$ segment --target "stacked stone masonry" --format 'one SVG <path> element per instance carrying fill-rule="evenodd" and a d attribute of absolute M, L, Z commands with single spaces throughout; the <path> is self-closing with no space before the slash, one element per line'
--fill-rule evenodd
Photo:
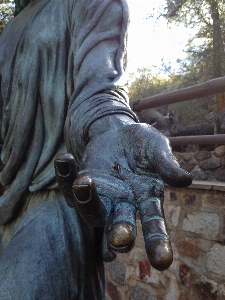
<path fill-rule="evenodd" d="M 144 243 L 141 228 L 141 221 L 137 219 L 138 234 L 135 246 L 133 250 L 126 254 L 118 254 L 116 261 L 106 264 L 106 282 L 107 300 L 225 300 L 225 182 L 216 182 L 214 176 L 212 181 L 200 181 L 194 180 L 193 184 L 188 188 L 184 189 L 172 188 L 165 185 L 165 192 L 164 209 L 169 233 L 171 238 L 174 254 L 174 259 L 173 263 L 168 270 L 161 272 L 157 271 L 150 266 L 146 257 Z M 213 164 L 225 172 L 222 161 L 225 151 L 225 147 L 220 147 L 212 153 L 200 152 L 193 154 L 189 153 L 183 156 L 182 160 L 186 163 L 193 161 L 198 161 L 198 165 L 204 166 L 205 170 L 217 170 L 212 168 Z M 221 177 L 225 180 L 225 174 Z"/>
<path fill-rule="evenodd" d="M 182 168 L 191 173 L 194 179 L 197 180 L 216 181 L 220 181 L 225 182 L 225 145 L 218 146 L 214 151 L 202 151 L 183 153 L 173 152 Z"/>

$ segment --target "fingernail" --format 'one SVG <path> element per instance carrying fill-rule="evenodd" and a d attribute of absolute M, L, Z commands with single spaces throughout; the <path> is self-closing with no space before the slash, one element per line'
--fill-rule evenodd
<path fill-rule="evenodd" d="M 91 192 L 90 187 L 91 186 L 87 185 L 74 184 L 73 187 L 74 194 L 77 200 L 78 201 L 82 203 L 87 202 L 91 199 Z"/>
<path fill-rule="evenodd" d="M 77 178 L 72 187 L 74 192 L 74 194 L 78 201 L 82 203 L 82 202 L 86 202 L 91 199 L 92 190 L 94 189 L 94 183 L 91 177 L 87 176 L 81 176 Z"/>
<path fill-rule="evenodd" d="M 58 175 L 59 175 L 63 177 L 68 177 L 71 173 L 71 164 L 74 164 L 74 158 L 71 154 L 67 153 L 63 154 L 61 154 L 56 157 L 55 162 L 55 167 L 57 171 Z"/>
<path fill-rule="evenodd" d="M 100 227 L 104 226 L 108 219 L 109 215 L 111 211 L 111 204 L 106 197 L 101 196 L 101 200 L 96 189 L 94 181 L 88 176 L 81 175 L 74 183 L 72 187 L 73 189 L 73 193 L 75 197 L 75 201 L 77 209 L 79 212 L 82 218 L 90 224 L 95 227 Z"/>
<path fill-rule="evenodd" d="M 57 161 L 56 168 L 58 175 L 62 176 L 63 177 L 68 177 L 70 175 L 71 171 L 70 163 L 68 162 Z"/>

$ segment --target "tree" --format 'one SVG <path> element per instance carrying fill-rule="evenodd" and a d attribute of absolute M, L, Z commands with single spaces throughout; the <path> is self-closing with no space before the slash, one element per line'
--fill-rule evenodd
<path fill-rule="evenodd" d="M 146 68 L 138 69 L 136 73 L 130 74 L 129 83 L 128 81 L 129 95 L 130 101 L 141 99 L 167 91 L 169 86 L 169 78 L 165 78 L 158 75 L 153 68 Z M 155 124 L 155 127 L 160 126 L 165 124 L 167 120 L 162 116 L 167 114 L 167 106 L 166 106 L 155 109 L 150 109 L 144 110 L 140 112 L 136 112 L 141 122 L 145 122 L 151 124 Z"/>
<path fill-rule="evenodd" d="M 13 17 L 14 11 L 14 0 L 1 0 L 0 7 L 0 36 L 5 26 L 9 20 Z"/>
<path fill-rule="evenodd" d="M 223 63 L 224 52 L 223 43 L 225 36 L 224 32 L 225 26 L 224 16 L 225 12 L 225 4 L 220 0 L 178 0 L 180 5 L 175 5 L 174 1 L 168 0 L 168 6 L 165 8 L 166 12 L 164 15 L 169 22 L 176 22 L 174 23 L 183 22 L 188 27 L 197 27 L 198 31 L 194 37 L 190 39 L 186 53 L 191 54 L 190 61 L 196 59 L 196 63 L 203 65 L 202 72 L 205 71 L 202 75 L 206 75 L 212 78 L 216 78 L 221 76 L 225 73 L 225 69 Z M 204 65 L 203 58 L 207 59 L 207 64 Z"/>
<path fill-rule="evenodd" d="M 196 100 L 168 105 L 157 107 L 158 108 L 144 110 L 140 112 L 136 112 L 141 122 L 145 122 L 150 124 L 154 124 L 155 127 L 167 135 L 172 135 L 179 134 L 182 130 L 191 129 L 192 132 L 201 130 L 203 135 L 205 131 L 210 131 L 212 134 L 214 121 L 215 109 L 214 102 L 212 98 L 208 96 L 207 101 L 203 100 Z M 131 74 L 128 83 L 130 101 L 147 98 L 153 95 L 160 94 L 164 92 L 176 89 L 179 84 L 183 85 L 187 79 L 185 74 L 177 74 L 170 72 L 169 77 L 163 77 L 156 73 L 153 68 L 144 68 L 142 69 L 138 69 L 137 73 Z M 197 127 L 193 129 L 193 124 Z"/>
<path fill-rule="evenodd" d="M 193 27 L 197 28 L 197 33 L 189 40 L 186 51 L 187 53 L 187 59 L 180 61 L 181 71 L 185 73 L 186 80 L 190 83 L 190 85 L 205 81 L 214 78 L 220 77 L 225 75 L 225 51 L 224 47 L 225 35 L 225 5 L 224 0 L 166 0 L 166 5 L 162 14 L 167 19 L 169 23 L 184 23 L 186 27 Z M 224 94 L 218 94 L 216 98 L 217 112 L 219 112 L 225 105 Z"/>
<path fill-rule="evenodd" d="M 129 74 L 129 80 L 128 84 L 129 88 L 129 96 L 131 101 L 137 99 L 141 99 L 155 95 L 167 90 L 169 85 L 168 83 L 168 79 L 165 78 L 159 75 L 153 68 L 144 68 L 138 69 L 136 73 L 135 74 L 133 73 Z"/>

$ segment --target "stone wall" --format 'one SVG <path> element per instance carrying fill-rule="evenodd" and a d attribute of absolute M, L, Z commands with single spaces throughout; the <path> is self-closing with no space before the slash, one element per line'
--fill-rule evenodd
<path fill-rule="evenodd" d="M 225 182 L 225 145 L 217 147 L 214 151 L 201 151 L 184 153 L 174 152 L 174 156 L 175 155 L 182 168 L 191 173 L 194 179 L 199 180 L 216 181 L 220 181 Z"/>
<path fill-rule="evenodd" d="M 191 187 L 184 189 L 172 188 L 168 186 L 165 187 L 165 195 L 164 208 L 169 232 L 172 242 L 174 254 L 174 261 L 168 270 L 161 272 L 157 271 L 150 266 L 146 257 L 141 228 L 140 219 L 137 220 L 138 234 L 135 247 L 132 251 L 126 254 L 118 254 L 116 261 L 106 264 L 106 272 L 107 280 L 106 284 L 107 296 L 107 300 L 225 300 L 225 183 L 220 183 L 200 182 L 194 181 Z M 198 161 L 205 161 L 201 159 Z"/>

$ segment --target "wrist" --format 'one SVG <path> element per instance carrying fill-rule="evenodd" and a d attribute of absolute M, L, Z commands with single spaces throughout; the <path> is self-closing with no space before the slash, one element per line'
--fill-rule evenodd
<path fill-rule="evenodd" d="M 133 118 L 127 115 L 123 114 L 114 114 L 112 115 L 108 115 L 98 119 L 93 123 L 91 125 L 89 129 L 88 136 L 89 134 L 89 139 L 91 139 L 96 136 L 105 132 L 105 131 L 112 130 L 117 130 L 124 126 L 133 124 L 137 123 Z"/>

